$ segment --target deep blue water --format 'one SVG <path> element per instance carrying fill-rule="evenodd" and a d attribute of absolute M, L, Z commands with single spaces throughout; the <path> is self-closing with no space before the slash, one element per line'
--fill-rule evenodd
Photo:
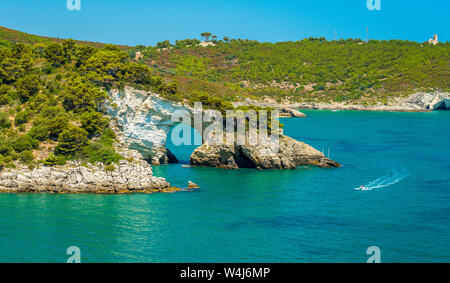
<path fill-rule="evenodd" d="M 285 133 L 325 151 L 333 159 L 342 163 L 342 168 L 334 169 L 308 168 L 286 171 L 271 170 L 261 171 L 246 169 L 231 171 L 208 168 L 184 168 L 180 165 L 154 167 L 155 174 L 166 177 L 173 185 L 185 186 L 189 179 L 202 186 L 199 191 L 170 194 L 111 196 L 93 195 L 66 195 L 0 194 L 0 262 L 65 262 L 68 257 L 65 253 L 68 246 L 80 246 L 83 262 L 366 262 L 368 246 L 378 246 L 381 250 L 383 262 L 450 262 L 450 112 L 414 113 L 400 113 L 305 111 L 309 116 L 303 119 L 284 119 Z M 176 155 L 184 162 L 192 149 L 171 147 Z M 354 189 L 364 184 L 369 190 L 360 192 Z"/>

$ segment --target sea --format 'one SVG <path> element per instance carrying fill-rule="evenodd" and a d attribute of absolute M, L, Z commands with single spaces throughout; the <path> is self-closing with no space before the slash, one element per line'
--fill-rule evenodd
<path fill-rule="evenodd" d="M 437 111 L 425 113 L 336 111 L 306 110 L 308 117 L 282 119 L 286 135 L 307 143 L 342 164 L 341 168 L 300 167 L 294 170 L 264 170 L 247 169 L 231 170 L 186 167 L 194 147 L 167 145 L 182 163 L 153 167 L 154 174 L 166 178 L 173 186 L 186 187 L 189 180 L 197 183 L 201 188 L 192 192 L 182 192 L 171 194 L 99 195 L 13 194 L 0 194 L 0 262 L 47 262 L 64 263 L 72 256 L 73 246 L 80 250 L 80 262 L 115 262 L 176 263 L 197 262 L 220 263 L 236 262 L 240 263 L 367 262 L 373 255 L 374 247 L 381 262 L 450 262 L 450 111 Z"/>

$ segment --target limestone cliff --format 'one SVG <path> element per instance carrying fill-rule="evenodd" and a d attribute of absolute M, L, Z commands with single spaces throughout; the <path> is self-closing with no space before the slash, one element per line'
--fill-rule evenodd
<path fill-rule="evenodd" d="M 108 114 L 114 119 L 119 130 L 123 134 L 124 140 L 130 148 L 139 151 L 144 159 L 155 165 L 174 163 L 178 162 L 176 158 L 166 147 L 167 136 L 171 127 L 175 124 L 171 120 L 171 115 L 178 110 L 188 110 L 185 106 L 162 98 L 158 95 L 153 93 L 136 90 L 128 87 L 122 91 L 114 90 L 110 91 L 110 102 L 105 105 Z"/>

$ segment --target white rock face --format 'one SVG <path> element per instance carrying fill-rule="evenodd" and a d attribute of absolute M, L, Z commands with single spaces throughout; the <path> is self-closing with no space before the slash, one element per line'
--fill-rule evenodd
<path fill-rule="evenodd" d="M 153 93 L 133 89 L 128 87 L 123 91 L 113 90 L 109 93 L 111 100 L 106 106 L 107 113 L 116 120 L 117 126 L 122 133 L 125 141 L 131 149 L 137 150 L 141 153 L 143 158 L 155 165 L 177 162 L 176 158 L 166 148 L 166 140 L 171 127 L 175 125 L 171 120 L 172 115 L 176 110 L 189 110 L 184 106 L 162 98 L 158 95 Z"/>
<path fill-rule="evenodd" d="M 421 92 L 411 95 L 405 102 L 405 104 L 415 105 L 423 109 L 431 110 L 446 109 L 450 110 L 450 93 L 446 92 L 438 92 L 428 93 Z"/>

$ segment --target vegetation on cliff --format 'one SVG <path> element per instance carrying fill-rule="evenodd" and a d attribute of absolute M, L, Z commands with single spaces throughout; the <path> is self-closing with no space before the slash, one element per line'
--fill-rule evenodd
<path fill-rule="evenodd" d="M 65 40 L 61 43 L 50 41 L 39 41 L 33 44 L 15 43 L 4 41 L 0 44 L 0 166 L 14 167 L 19 161 L 32 167 L 39 163 L 47 165 L 64 164 L 66 160 L 81 160 L 87 162 L 100 162 L 110 165 L 117 162 L 122 158 L 113 148 L 114 134 L 109 127 L 109 120 L 102 111 L 102 104 L 108 98 L 107 91 L 112 88 L 122 88 L 125 84 L 148 90 L 152 90 L 169 96 L 177 92 L 177 84 L 169 82 L 154 74 L 153 70 L 145 64 L 133 62 L 125 51 L 116 46 L 108 45 L 98 48 L 87 45 L 79 45 L 73 40 Z"/>

